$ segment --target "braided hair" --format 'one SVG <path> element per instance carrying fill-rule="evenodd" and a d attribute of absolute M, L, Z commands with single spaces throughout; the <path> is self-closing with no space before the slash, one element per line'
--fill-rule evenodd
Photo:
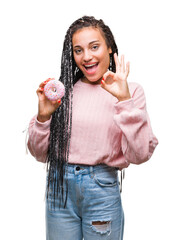
<path fill-rule="evenodd" d="M 118 52 L 117 46 L 115 42 L 114 37 L 109 27 L 104 24 L 103 20 L 98 20 L 91 16 L 85 16 L 80 18 L 73 22 L 67 31 L 64 41 L 63 48 L 61 63 L 61 74 L 59 80 L 64 84 L 65 88 L 65 94 L 62 100 L 62 102 L 58 109 L 53 113 L 50 128 L 50 142 L 48 151 L 47 166 L 48 173 L 47 192 L 47 198 L 49 193 L 53 194 L 54 200 L 54 208 L 56 196 L 60 199 L 60 207 L 62 202 L 64 203 L 64 209 L 67 202 L 68 187 L 67 174 L 67 167 L 69 155 L 70 140 L 71 136 L 72 120 L 72 111 L 73 89 L 74 84 L 83 76 L 82 70 L 78 69 L 73 56 L 73 52 L 72 39 L 73 35 L 76 31 L 85 27 L 91 27 L 98 28 L 102 34 L 106 42 L 108 48 L 111 48 L 112 52 L 110 56 L 111 67 L 109 67 L 111 71 L 115 72 L 116 69 L 113 54 Z"/>

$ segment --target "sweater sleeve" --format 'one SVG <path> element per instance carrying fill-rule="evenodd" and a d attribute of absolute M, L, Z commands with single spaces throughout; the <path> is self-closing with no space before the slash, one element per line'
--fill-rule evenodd
<path fill-rule="evenodd" d="M 48 149 L 49 143 L 50 129 L 50 125 L 51 119 L 43 123 L 42 123 L 37 120 L 37 116 L 34 116 L 31 120 L 29 126 L 28 132 L 29 132 L 28 144 L 28 148 L 31 154 L 35 157 L 37 161 L 45 163 L 46 162 Z"/>
<path fill-rule="evenodd" d="M 132 163 L 135 164 L 140 164 L 146 161 L 151 157 L 154 150 L 158 143 L 157 139 L 153 134 L 151 126 L 150 121 L 146 108 L 146 104 L 144 92 L 141 86 L 137 84 L 137 86 L 132 94 L 131 99 L 125 101 L 119 102 L 115 104 L 115 114 L 114 118 L 117 125 L 122 131 L 122 137 L 121 144 L 122 150 L 124 157 L 124 161 L 127 161 L 128 164 Z"/>

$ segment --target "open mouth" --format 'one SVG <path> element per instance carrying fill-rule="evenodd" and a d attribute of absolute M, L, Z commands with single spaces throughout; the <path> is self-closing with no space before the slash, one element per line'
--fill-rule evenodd
<path fill-rule="evenodd" d="M 89 64 L 83 65 L 85 69 L 88 74 L 94 74 L 96 72 L 98 65 L 98 63 L 92 63 L 94 64 Z"/>

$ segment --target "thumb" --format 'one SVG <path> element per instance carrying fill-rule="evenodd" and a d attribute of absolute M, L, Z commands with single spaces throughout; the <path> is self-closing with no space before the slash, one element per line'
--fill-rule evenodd
<path fill-rule="evenodd" d="M 103 88 L 109 92 L 109 86 L 113 83 L 114 79 L 113 81 L 114 77 L 114 73 L 110 71 L 107 71 L 103 76 L 101 83 L 102 88 Z"/>
<path fill-rule="evenodd" d="M 104 77 L 101 82 L 101 87 L 108 92 L 110 92 L 109 90 L 109 86 L 110 85 L 106 84 Z"/>
<path fill-rule="evenodd" d="M 105 73 L 104 73 L 103 78 L 106 82 L 109 78 L 114 78 L 114 75 L 115 73 L 109 70 Z"/>
<path fill-rule="evenodd" d="M 57 103 L 60 107 L 61 103 L 61 99 L 58 99 L 57 102 Z"/>
<path fill-rule="evenodd" d="M 61 105 L 61 99 L 57 99 L 59 100 L 51 101 L 53 105 L 54 105 L 56 109 Z"/>

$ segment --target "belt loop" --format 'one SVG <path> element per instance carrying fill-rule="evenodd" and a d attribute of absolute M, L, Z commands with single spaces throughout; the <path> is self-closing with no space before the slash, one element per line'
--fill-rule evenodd
<path fill-rule="evenodd" d="M 93 178 L 94 173 L 93 169 L 95 168 L 92 166 L 91 166 L 89 168 L 91 178 Z"/>
<path fill-rule="evenodd" d="M 122 193 L 122 182 L 125 176 L 125 169 L 122 169 L 121 172 L 121 178 L 120 189 L 120 193 Z"/>
<path fill-rule="evenodd" d="M 90 173 L 93 173 L 93 166 L 90 166 L 89 170 L 90 168 Z"/>

